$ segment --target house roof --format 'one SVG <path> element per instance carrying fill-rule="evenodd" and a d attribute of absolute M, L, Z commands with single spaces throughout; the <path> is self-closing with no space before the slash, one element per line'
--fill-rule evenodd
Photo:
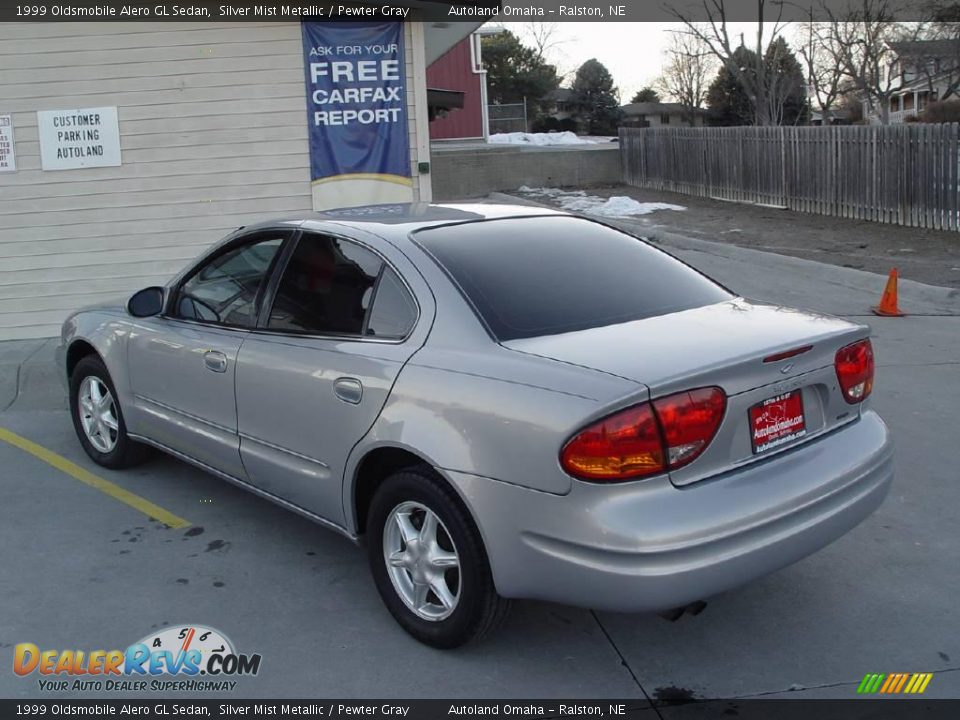
<path fill-rule="evenodd" d="M 686 105 L 679 103 L 642 102 L 638 103 L 632 103 L 622 106 L 621 110 L 627 115 L 675 114 L 688 113 L 689 109 Z M 699 113 L 707 112 L 700 108 L 694 108 L 694 112 Z"/>
<path fill-rule="evenodd" d="M 570 88 L 558 87 L 550 93 L 548 97 L 552 100 L 561 102 L 569 100 L 574 92 Z"/>
<path fill-rule="evenodd" d="M 898 41 L 889 43 L 890 47 L 901 56 L 907 56 L 933 58 L 939 58 L 960 55 L 960 39 L 939 39 L 937 40 L 907 41 Z"/>

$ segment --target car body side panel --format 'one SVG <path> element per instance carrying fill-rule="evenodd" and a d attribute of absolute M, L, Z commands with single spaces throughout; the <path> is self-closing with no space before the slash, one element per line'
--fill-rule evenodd
<path fill-rule="evenodd" d="M 418 352 L 402 371 L 379 418 L 353 454 L 346 478 L 370 449 L 385 445 L 412 449 L 438 468 L 463 471 L 495 478 L 543 492 L 561 494 L 569 492 L 571 479 L 558 464 L 561 446 L 568 433 L 598 408 L 598 395 L 603 401 L 629 394 L 641 401 L 646 397 L 646 387 L 610 375 L 537 359 L 540 375 L 530 374 L 525 381 L 505 380 L 504 363 L 517 366 L 516 376 L 524 376 L 522 365 L 532 360 L 504 351 L 518 360 L 503 357 L 495 352 L 460 358 L 458 363 L 447 351 L 431 351 L 429 346 Z M 352 482 L 345 485 L 345 503 L 352 503 Z M 570 388 L 567 392 L 556 388 L 565 384 Z"/>

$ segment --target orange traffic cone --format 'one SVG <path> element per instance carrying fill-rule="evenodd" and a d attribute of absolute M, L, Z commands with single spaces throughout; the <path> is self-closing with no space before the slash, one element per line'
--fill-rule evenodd
<path fill-rule="evenodd" d="M 898 272 L 896 268 L 893 268 L 890 273 L 879 305 L 872 308 L 873 313 L 882 316 L 901 317 L 905 314 L 898 309 Z"/>

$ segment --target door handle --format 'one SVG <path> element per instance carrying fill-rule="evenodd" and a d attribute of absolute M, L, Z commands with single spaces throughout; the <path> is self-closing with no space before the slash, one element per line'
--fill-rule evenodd
<path fill-rule="evenodd" d="M 218 351 L 211 350 L 204 353 L 204 363 L 207 368 L 208 369 L 214 372 L 223 373 L 227 371 L 227 358 L 225 354 Z"/>
<path fill-rule="evenodd" d="M 340 377 L 334 383 L 334 393 L 337 397 L 345 402 L 352 404 L 357 404 L 361 403 L 363 387 L 361 382 L 355 378 L 345 377 Z"/>

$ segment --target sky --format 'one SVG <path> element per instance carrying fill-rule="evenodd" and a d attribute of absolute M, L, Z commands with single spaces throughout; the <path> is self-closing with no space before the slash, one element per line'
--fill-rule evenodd
<path fill-rule="evenodd" d="M 560 73 L 571 73 L 564 84 L 569 85 L 577 68 L 587 59 L 596 58 L 610 70 L 620 91 L 622 104 L 628 103 L 636 91 L 653 83 L 660 73 L 666 51 L 670 45 L 672 35 L 669 31 L 683 28 L 682 23 L 630 22 L 554 22 L 556 43 L 546 54 L 548 61 L 556 65 Z M 747 47 L 755 45 L 756 23 L 729 23 L 728 31 L 733 39 L 744 33 Z M 506 27 L 527 42 L 528 23 L 503 23 Z M 783 33 L 792 46 L 796 29 L 788 26 Z M 773 23 L 766 23 L 768 39 Z"/>

